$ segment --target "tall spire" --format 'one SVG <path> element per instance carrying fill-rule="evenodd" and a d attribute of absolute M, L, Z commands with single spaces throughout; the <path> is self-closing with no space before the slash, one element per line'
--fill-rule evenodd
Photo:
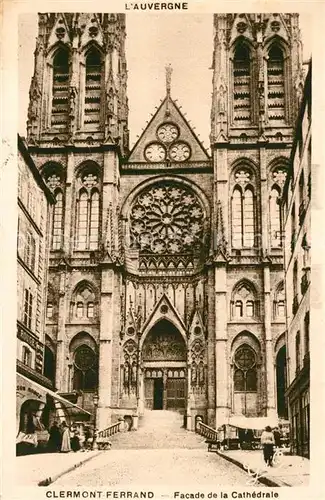
<path fill-rule="evenodd" d="M 173 70 L 171 65 L 170 63 L 165 67 L 166 75 L 166 93 L 168 97 L 170 97 L 171 89 L 171 77 Z"/>

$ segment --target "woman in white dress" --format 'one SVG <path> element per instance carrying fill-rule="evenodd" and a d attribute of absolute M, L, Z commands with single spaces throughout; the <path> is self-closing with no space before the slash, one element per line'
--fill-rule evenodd
<path fill-rule="evenodd" d="M 71 451 L 70 434 L 69 428 L 65 422 L 62 422 L 62 439 L 61 452 L 69 452 Z"/>

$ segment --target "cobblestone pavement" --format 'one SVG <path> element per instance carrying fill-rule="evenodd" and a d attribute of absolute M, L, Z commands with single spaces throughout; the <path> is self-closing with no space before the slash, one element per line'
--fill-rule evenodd
<path fill-rule="evenodd" d="M 100 452 L 90 451 L 85 453 L 81 452 L 73 453 L 53 453 L 29 455 L 16 457 L 16 476 L 15 481 L 18 486 L 37 486 L 39 482 L 48 478 L 54 479 L 56 476 L 63 473 L 72 467 L 75 467 L 85 460 L 90 460 Z"/>
<path fill-rule="evenodd" d="M 220 452 L 222 455 L 227 456 L 242 464 L 245 467 L 249 467 L 253 471 L 259 471 L 259 475 L 267 476 L 282 486 L 309 486 L 310 463 L 308 459 L 299 456 L 283 455 L 276 459 L 273 467 L 267 468 L 265 465 L 262 454 L 262 450 L 256 451 L 233 450 L 231 451 Z"/>
<path fill-rule="evenodd" d="M 166 488 L 180 491 L 180 487 L 191 489 L 214 489 L 220 486 L 245 486 L 248 479 L 247 473 L 213 453 L 208 453 L 204 437 L 182 429 L 182 418 L 179 414 L 172 412 L 156 411 L 146 413 L 140 424 L 138 431 L 122 433 L 111 438 L 112 446 L 111 450 L 104 452 L 76 470 L 60 478 L 55 482 L 55 486 L 82 487 L 109 487 L 129 489 L 141 488 L 147 490 L 151 487 L 155 490 L 159 488 Z"/>
<path fill-rule="evenodd" d="M 249 476 L 236 466 L 231 464 L 215 454 L 202 449 L 179 449 L 148 449 L 112 450 L 104 452 L 72 473 L 63 476 L 54 483 L 55 487 L 63 486 L 68 487 L 93 487 L 138 488 L 147 489 L 151 487 L 159 488 L 163 487 L 174 488 L 185 487 L 189 489 L 207 487 L 215 488 L 219 486 L 245 486 Z"/>

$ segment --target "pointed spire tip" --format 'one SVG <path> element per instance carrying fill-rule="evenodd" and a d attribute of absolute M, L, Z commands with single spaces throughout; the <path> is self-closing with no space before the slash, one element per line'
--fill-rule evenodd
<path fill-rule="evenodd" d="M 173 70 L 171 65 L 170 63 L 165 67 L 166 75 L 166 92 L 167 96 L 170 96 L 171 90 L 171 77 Z"/>

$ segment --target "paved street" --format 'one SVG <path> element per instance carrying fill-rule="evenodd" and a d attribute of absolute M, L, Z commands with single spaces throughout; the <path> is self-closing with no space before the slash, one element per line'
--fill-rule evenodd
<path fill-rule="evenodd" d="M 206 450 L 198 449 L 179 449 L 119 450 L 112 450 L 103 453 L 75 471 L 62 477 L 54 483 L 56 487 L 62 486 L 77 487 L 96 487 L 136 488 L 165 487 L 174 488 L 182 486 L 188 488 L 193 488 L 224 485 L 235 486 L 245 486 L 248 476 L 242 470 L 213 453 L 208 454 Z"/>
<path fill-rule="evenodd" d="M 146 414 L 138 431 L 134 432 L 123 433 L 112 437 L 112 449 L 101 454 L 73 472 L 63 476 L 55 482 L 55 486 L 86 487 L 144 488 L 148 490 L 152 485 L 156 488 L 166 487 L 174 489 L 181 486 L 188 489 L 224 486 L 245 486 L 248 478 L 247 474 L 214 453 L 208 453 L 204 438 L 181 428 L 182 421 L 180 416 L 174 412 L 154 411 Z"/>

